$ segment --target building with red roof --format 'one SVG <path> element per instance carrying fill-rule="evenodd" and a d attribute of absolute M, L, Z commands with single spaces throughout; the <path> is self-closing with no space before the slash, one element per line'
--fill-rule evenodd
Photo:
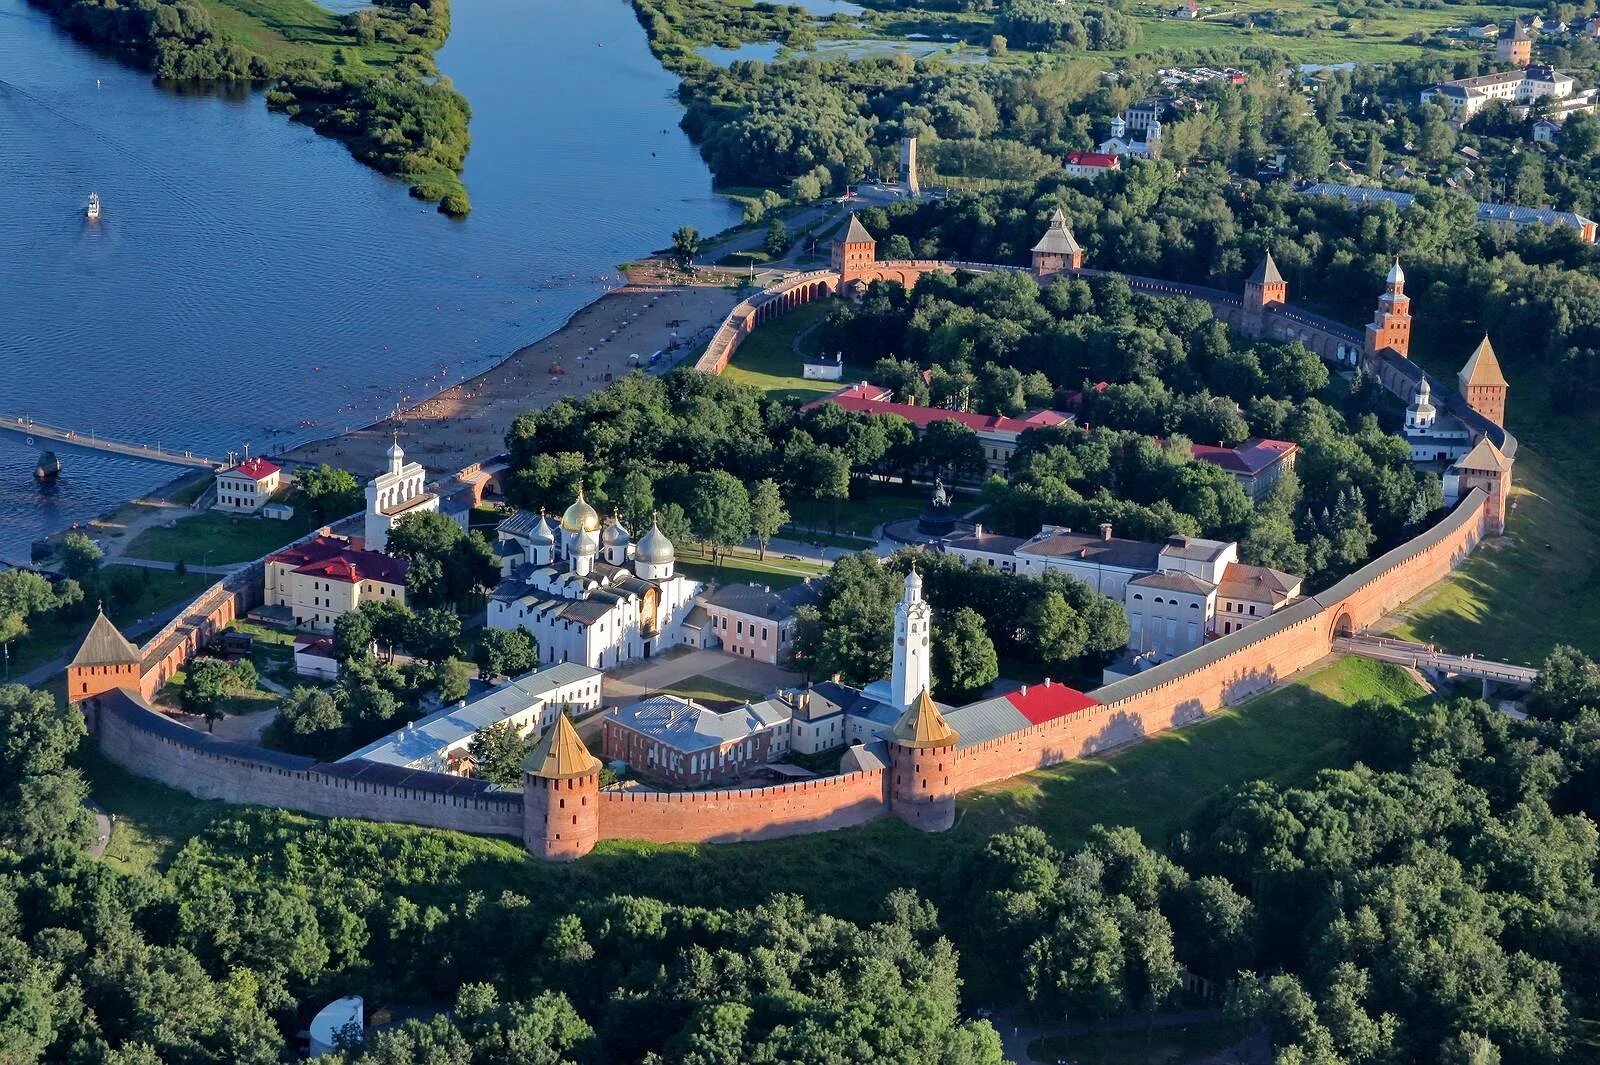
<path fill-rule="evenodd" d="M 1198 444 L 1192 446 L 1193 459 L 1219 466 L 1235 478 L 1255 502 L 1259 502 L 1284 471 L 1293 470 L 1299 446 L 1292 442 L 1265 438 L 1252 438 L 1233 448 Z"/>
<path fill-rule="evenodd" d="M 808 409 L 827 402 L 864 415 L 892 414 L 903 417 L 921 432 L 939 421 L 953 421 L 974 431 L 978 437 L 991 473 L 1003 474 L 1021 434 L 1027 430 L 1075 423 L 1074 415 L 1056 411 L 1040 410 L 1018 417 L 974 413 L 893 401 L 893 391 L 865 382 L 844 388 L 830 396 L 809 404 Z"/>
<path fill-rule="evenodd" d="M 268 556 L 264 565 L 264 604 L 289 610 L 296 626 L 322 632 L 331 632 L 337 618 L 358 608 L 362 602 L 385 599 L 405 605 L 406 561 L 382 553 L 354 548 L 349 540 L 324 533 Z"/>
<path fill-rule="evenodd" d="M 1071 151 L 1065 156 L 1063 169 L 1069 176 L 1095 178 L 1111 172 L 1121 171 L 1120 157 L 1112 153 L 1105 152 Z"/>
<path fill-rule="evenodd" d="M 212 509 L 232 513 L 255 513 L 270 500 L 283 484 L 281 468 L 272 462 L 257 457 L 248 459 L 216 474 L 216 500 Z"/>

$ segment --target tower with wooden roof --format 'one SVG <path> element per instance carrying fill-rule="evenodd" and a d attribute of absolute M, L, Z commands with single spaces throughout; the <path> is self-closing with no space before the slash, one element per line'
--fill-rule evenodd
<path fill-rule="evenodd" d="M 1046 232 L 1032 249 L 1032 269 L 1036 278 L 1043 279 L 1066 270 L 1080 270 L 1083 263 L 1083 250 L 1076 241 L 1068 225 L 1064 214 L 1058 206 L 1052 213 Z"/>
<path fill-rule="evenodd" d="M 1489 497 L 1484 531 L 1493 536 L 1504 532 L 1512 480 L 1511 473 L 1513 464 L 1488 437 L 1484 435 L 1468 454 L 1456 460 L 1447 470 L 1444 481 L 1446 503 L 1453 505 L 1474 488 L 1482 488 Z"/>
<path fill-rule="evenodd" d="M 546 860 L 567 861 L 581 857 L 593 850 L 599 835 L 599 786 L 600 762 L 587 749 L 564 712 L 545 732 L 523 763 L 524 785 L 524 844 L 531 853 Z"/>
<path fill-rule="evenodd" d="M 1374 320 L 1365 327 L 1365 361 L 1367 365 L 1381 350 L 1390 349 L 1405 357 L 1409 357 L 1409 342 L 1411 334 L 1411 317 L 1409 307 L 1409 298 L 1404 291 L 1405 276 L 1397 257 L 1386 277 L 1385 292 L 1380 297 Z"/>
<path fill-rule="evenodd" d="M 1269 306 L 1287 304 L 1287 284 L 1278 269 L 1269 251 L 1253 273 L 1247 279 L 1244 286 L 1242 331 L 1250 336 L 1259 337 L 1265 335 L 1265 315 Z"/>
<path fill-rule="evenodd" d="M 947 830 L 954 824 L 956 787 L 954 783 L 955 756 L 959 735 L 948 723 L 924 688 L 916 700 L 911 704 L 885 736 L 891 762 L 890 807 L 892 812 L 912 827 L 930 832 Z"/>
<path fill-rule="evenodd" d="M 67 692 L 69 701 L 79 703 L 119 687 L 139 691 L 142 669 L 142 660 L 139 650 L 121 634 L 102 609 L 97 615 L 81 646 L 67 668 Z"/>
<path fill-rule="evenodd" d="M 1512 31 L 1507 35 L 1498 38 L 1496 42 L 1496 57 L 1498 61 L 1523 66 L 1527 66 L 1532 60 L 1532 36 L 1528 29 L 1520 19 L 1514 19 Z"/>
<path fill-rule="evenodd" d="M 831 268 L 840 274 L 840 283 L 841 290 L 852 281 L 863 278 L 876 267 L 876 241 L 853 213 L 844 236 L 833 241 L 831 249 Z"/>
<path fill-rule="evenodd" d="M 1488 337 L 1486 334 L 1458 375 L 1459 392 L 1469 407 L 1498 426 L 1503 426 L 1506 396 L 1509 387 Z"/>

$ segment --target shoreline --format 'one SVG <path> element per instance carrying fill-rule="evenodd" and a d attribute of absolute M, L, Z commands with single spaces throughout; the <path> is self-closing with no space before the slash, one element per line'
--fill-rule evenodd
<path fill-rule="evenodd" d="M 605 292 L 572 313 L 560 326 L 538 339 L 518 347 L 487 369 L 398 411 L 348 431 L 297 444 L 270 457 L 295 466 L 328 465 L 349 470 L 362 482 L 382 469 L 393 434 L 397 432 L 408 459 L 423 463 L 431 479 L 451 474 L 503 451 L 505 434 L 519 414 L 594 392 L 630 371 L 630 354 L 640 355 L 639 369 L 646 369 L 652 352 L 671 349 L 658 366 L 666 370 L 709 337 L 741 297 L 724 285 L 690 284 L 645 276 L 631 276 L 625 285 Z"/>

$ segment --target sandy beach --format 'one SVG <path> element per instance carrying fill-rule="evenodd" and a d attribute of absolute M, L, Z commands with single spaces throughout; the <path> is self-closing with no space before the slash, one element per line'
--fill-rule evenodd
<path fill-rule="evenodd" d="M 631 353 L 646 362 L 653 352 L 677 345 L 662 361 L 671 364 L 704 343 L 740 297 L 731 289 L 715 285 L 662 284 L 636 274 L 627 286 L 608 293 L 576 313 L 564 326 L 545 338 L 521 348 L 493 368 L 390 417 L 342 435 L 300 445 L 283 454 L 290 461 L 346 468 L 363 480 L 383 467 L 392 432 L 398 431 L 408 458 L 422 462 L 434 477 L 457 470 L 502 451 L 504 435 L 519 414 L 566 397 L 587 394 L 605 386 L 607 373 L 619 376 L 629 371 Z M 557 365 L 565 372 L 550 372 Z"/>

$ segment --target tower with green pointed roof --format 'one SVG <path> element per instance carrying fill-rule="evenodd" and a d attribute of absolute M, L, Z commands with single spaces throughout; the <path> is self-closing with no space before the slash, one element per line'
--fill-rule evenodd
<path fill-rule="evenodd" d="M 524 761 L 524 843 L 532 855 L 551 861 L 571 861 L 592 851 L 599 837 L 599 761 L 589 752 L 564 712 L 544 733 Z"/>

